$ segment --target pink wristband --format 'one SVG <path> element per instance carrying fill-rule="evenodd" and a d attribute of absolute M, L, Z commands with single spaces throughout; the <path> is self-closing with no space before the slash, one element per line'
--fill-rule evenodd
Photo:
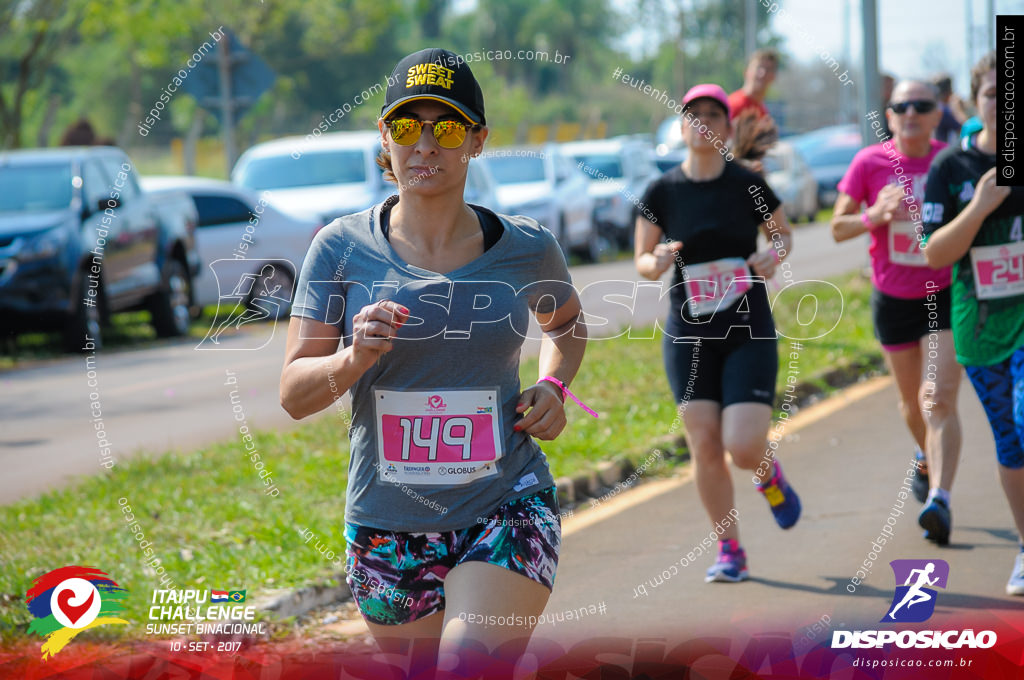
<path fill-rule="evenodd" d="M 861 214 L 861 221 L 869 231 L 877 227 L 870 219 L 866 210 Z"/>
<path fill-rule="evenodd" d="M 585 411 L 596 418 L 600 418 L 598 414 L 587 406 L 573 394 L 563 382 L 552 376 L 546 376 L 537 381 L 538 384 L 543 381 L 547 381 L 553 383 L 561 389 L 563 396 L 563 402 L 566 395 L 570 397 Z"/>

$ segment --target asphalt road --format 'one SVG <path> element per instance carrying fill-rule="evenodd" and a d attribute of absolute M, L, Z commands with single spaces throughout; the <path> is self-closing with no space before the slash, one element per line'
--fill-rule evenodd
<path fill-rule="evenodd" d="M 225 371 L 234 371 L 250 428 L 282 428 L 296 425 L 278 404 L 278 383 L 283 360 L 286 326 L 265 324 L 223 341 L 224 350 L 196 351 L 193 342 L 172 342 L 143 350 L 99 354 L 88 366 L 86 357 L 68 357 L 0 374 L 0 490 L 0 503 L 7 503 L 67 484 L 78 476 L 102 472 L 103 448 L 109 448 L 114 461 L 176 449 L 189 449 L 233 436 L 237 426 L 232 417 Z M 838 245 L 833 243 L 826 224 L 800 225 L 790 261 L 794 280 L 824 279 L 862 266 L 867 262 L 865 237 Z M 631 310 L 621 305 L 596 305 L 591 311 L 610 319 L 610 327 L 628 324 L 647 325 L 665 314 L 664 304 L 638 304 Z M 631 260 L 576 267 L 571 270 L 577 290 L 599 280 L 637 281 Z M 539 343 L 528 341 L 523 353 L 535 352 Z M 100 433 L 108 444 L 101 445 Z"/>
<path fill-rule="evenodd" d="M 733 470 L 741 542 L 747 553 L 751 579 L 741 584 L 703 583 L 705 569 L 715 561 L 713 552 L 690 560 L 686 557 L 712 531 L 688 469 L 674 480 L 658 480 L 616 497 L 592 513 L 582 511 L 567 523 L 555 589 L 546 611 L 550 615 L 604 602 L 607 614 L 538 627 L 538 635 L 563 640 L 575 640 L 627 631 L 631 638 L 692 639 L 700 636 L 775 633 L 795 639 L 809 632 L 815 643 L 830 639 L 831 633 L 808 628 L 826 616 L 829 630 L 875 629 L 891 604 L 895 585 L 889 562 L 896 559 L 940 559 L 949 562 L 948 588 L 938 591 L 936 609 L 926 628 L 985 629 L 984 617 L 1024 614 L 1024 598 L 1007 596 L 1004 590 L 1017 548 L 1016 531 L 998 480 L 993 441 L 985 416 L 965 377 L 959 400 L 964 436 L 963 454 L 952 494 L 953 530 L 950 546 L 941 548 L 923 539 L 917 520 L 921 506 L 912 496 L 904 502 L 897 498 L 915 449 L 896 409 L 896 390 L 891 378 L 882 377 L 857 386 L 820 405 L 807 409 L 788 428 L 778 454 L 804 506 L 800 522 L 787 532 L 777 527 L 763 498 L 753 489 L 748 473 Z M 892 513 L 896 518 L 891 537 L 871 559 L 872 544 Z M 866 559 L 871 562 L 870 572 L 860 586 L 850 582 Z"/>

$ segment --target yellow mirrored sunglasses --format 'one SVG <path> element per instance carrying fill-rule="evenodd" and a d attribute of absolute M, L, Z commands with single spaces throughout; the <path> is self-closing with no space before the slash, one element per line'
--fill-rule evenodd
<path fill-rule="evenodd" d="M 392 141 L 401 146 L 411 146 L 418 141 L 422 132 L 424 125 L 431 124 L 434 137 L 442 148 L 451 149 L 458 148 L 464 142 L 468 129 L 477 129 L 478 125 L 469 125 L 457 120 L 451 120 L 429 121 L 403 117 L 385 121 L 391 133 Z"/>

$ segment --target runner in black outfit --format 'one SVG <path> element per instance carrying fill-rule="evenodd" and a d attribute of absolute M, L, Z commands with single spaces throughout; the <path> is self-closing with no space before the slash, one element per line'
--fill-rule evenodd
<path fill-rule="evenodd" d="M 726 150 L 715 143 L 730 136 L 728 101 L 723 90 L 716 85 L 697 85 L 684 96 L 684 137 L 690 152 L 686 161 L 654 182 L 644 196 L 636 225 L 635 263 L 641 276 L 657 280 L 670 266 L 674 272 L 664 347 L 665 365 L 677 404 L 688 401 L 683 420 L 695 463 L 698 491 L 713 526 L 734 509 L 732 481 L 724 454 L 727 449 L 738 467 L 755 472 L 754 478 L 782 529 L 795 525 L 802 507 L 765 442 L 771 418 L 778 361 L 776 334 L 764 280 L 770 277 L 791 248 L 790 228 L 776 197 L 761 176 L 726 160 Z M 747 578 L 746 556 L 738 541 L 738 528 L 733 522 L 721 534 L 718 562 L 708 570 L 706 580 L 736 582 Z M 770 237 L 774 246 L 757 252 L 758 227 Z"/>

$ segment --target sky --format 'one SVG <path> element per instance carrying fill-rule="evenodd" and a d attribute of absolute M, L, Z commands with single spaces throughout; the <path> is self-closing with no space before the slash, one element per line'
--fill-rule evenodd
<path fill-rule="evenodd" d="M 973 23 L 976 30 L 974 60 L 981 56 L 989 0 L 875 0 L 878 7 L 878 48 L 880 69 L 898 77 L 923 77 L 941 69 L 953 74 L 955 90 L 966 98 L 969 94 L 969 61 L 967 55 L 967 5 L 973 8 Z M 820 57 L 816 49 L 801 38 L 801 30 L 811 33 L 820 41 L 822 48 L 839 58 L 843 49 L 843 6 L 849 4 L 851 56 L 854 68 L 861 62 L 861 0 L 776 0 L 790 16 L 786 21 L 775 19 L 773 28 L 785 39 L 785 50 L 798 61 L 810 62 Z M 1024 0 L 993 0 L 996 14 L 1024 14 Z M 623 43 L 628 49 L 639 50 L 647 43 L 643 27 L 638 27 L 623 36 Z M 627 11 L 636 5 L 636 0 L 612 0 L 613 7 Z M 454 0 L 455 11 L 464 11 L 475 6 L 475 0 Z M 720 0 L 724 2 L 740 2 L 744 0 Z M 759 10 L 766 11 L 758 1 Z"/>
<path fill-rule="evenodd" d="M 986 33 L 988 0 L 877 0 L 878 14 L 878 48 L 880 69 L 898 77 L 914 77 L 927 76 L 940 69 L 950 72 L 954 77 L 954 87 L 964 97 L 968 96 L 970 63 L 967 57 L 967 5 L 972 6 L 974 30 L 974 61 L 985 51 L 982 46 Z M 819 57 L 813 46 L 804 42 L 794 24 L 799 21 L 821 41 L 823 47 L 838 56 L 842 53 L 843 37 L 843 0 L 783 0 L 784 6 L 795 21 L 774 21 L 774 29 L 784 37 L 787 51 L 799 61 L 810 62 Z M 850 40 L 853 63 L 859 65 L 861 52 L 861 1 L 848 0 L 851 31 Z M 996 14 L 1024 14 L 1024 0 L 994 0 Z"/>

